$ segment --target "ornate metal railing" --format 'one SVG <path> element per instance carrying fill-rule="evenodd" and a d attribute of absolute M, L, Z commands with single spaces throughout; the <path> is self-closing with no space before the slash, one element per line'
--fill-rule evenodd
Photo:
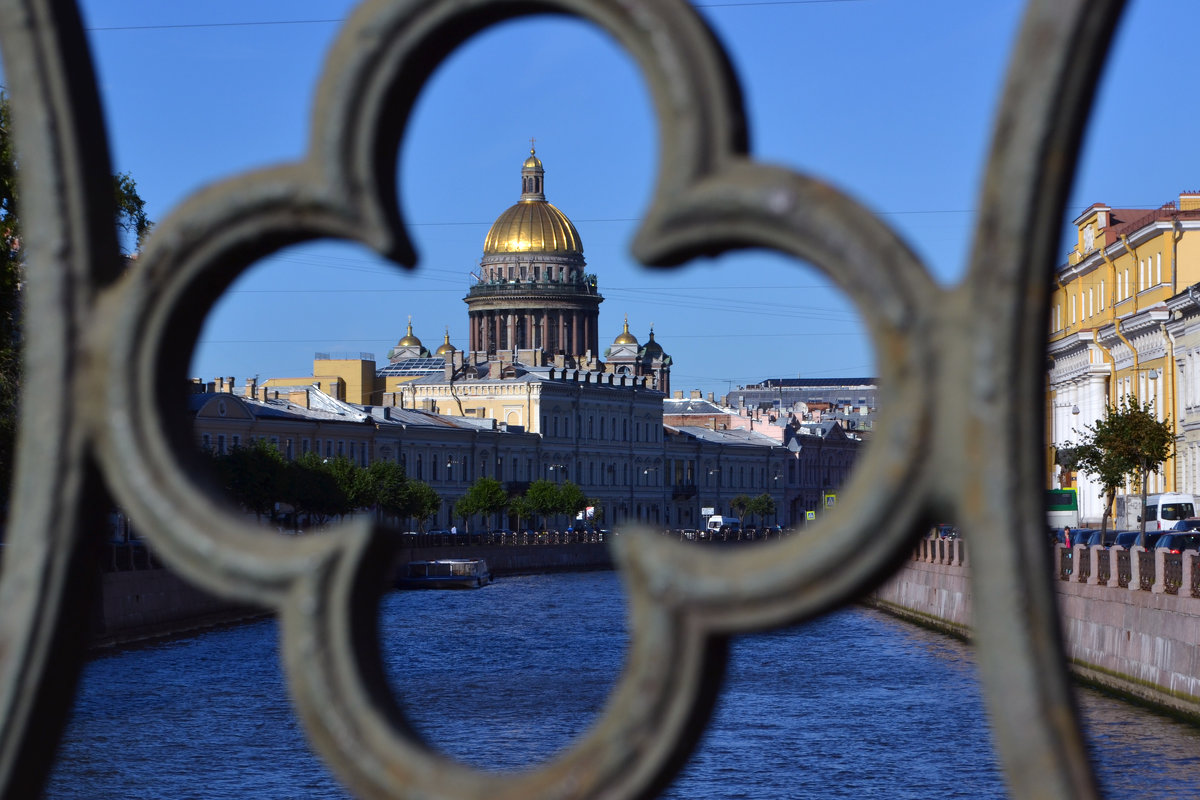
<path fill-rule="evenodd" d="M 1164 591 L 1169 594 L 1178 594 L 1183 580 L 1183 556 L 1179 553 L 1168 553 L 1164 555 L 1163 582 Z"/>
<path fill-rule="evenodd" d="M 1153 551 L 1137 551 L 1139 570 L 1139 583 L 1142 590 L 1150 591 L 1153 584 L 1156 570 L 1155 567 L 1155 559 Z"/>
<path fill-rule="evenodd" d="M 1097 564 L 1097 583 L 1101 585 L 1107 585 L 1111 579 L 1111 553 L 1107 549 L 1101 552 Z"/>
<path fill-rule="evenodd" d="M 1074 571 L 1074 552 L 1072 548 L 1062 546 L 1061 548 L 1060 568 L 1059 579 L 1065 581 L 1070 581 Z"/>
<path fill-rule="evenodd" d="M 1089 549 L 1086 549 L 1080 553 L 1077 566 L 1077 573 L 1075 580 L 1086 583 L 1091 576 L 1091 553 Z"/>
<path fill-rule="evenodd" d="M 1132 555 L 1130 551 L 1126 550 L 1122 550 L 1117 553 L 1118 576 L 1118 586 L 1127 589 L 1132 578 Z"/>
<path fill-rule="evenodd" d="M 186 578 L 222 597 L 276 609 L 290 689 L 310 741 L 355 795 L 368 798 L 629 798 L 650 796 L 683 765 L 716 701 L 730 635 L 809 619 L 869 591 L 936 519 L 952 518 L 971 534 L 979 675 L 1009 789 L 1020 797 L 1093 797 L 1097 792 L 1071 700 L 1044 540 L 1043 491 L 1043 396 L 1048 294 L 1064 208 L 1094 87 L 1122 4 L 1119 0 L 1030 0 L 996 114 L 971 257 L 960 285 L 941 286 L 885 221 L 820 179 L 757 162 L 748 152 L 741 92 L 728 59 L 699 15 L 684 0 L 369 0 L 346 22 L 321 79 L 307 153 L 300 161 L 223 181 L 197 194 L 159 224 L 136 262 L 122 275 L 114 233 L 110 165 L 94 74 L 77 11 L 69 0 L 0 0 L 0 41 L 21 161 L 27 363 L 16 476 L 0 594 L 0 791 L 11 797 L 35 796 L 67 710 L 82 652 L 85 537 L 112 498 L 138 520 L 158 556 Z M 617 536 L 614 559 L 626 574 L 631 640 L 626 667 L 598 722 L 564 754 L 528 772 L 497 774 L 457 765 L 432 752 L 402 720 L 380 666 L 372 619 L 393 537 L 363 520 L 321 537 L 263 537 L 200 476 L 180 402 L 187 360 L 208 310 L 248 265 L 286 245 L 327 237 L 354 240 L 401 264 L 415 260 L 396 197 L 396 154 L 412 104 L 433 70 L 465 39 L 487 26 L 533 11 L 564 11 L 601 27 L 631 55 L 650 89 L 658 122 L 660 168 L 651 204 L 632 249 L 641 262 L 666 266 L 740 247 L 766 247 L 816 266 L 856 303 L 878 353 L 880 414 L 871 446 L 833 509 L 807 531 L 771 546 L 716 552 L 651 534 Z"/>

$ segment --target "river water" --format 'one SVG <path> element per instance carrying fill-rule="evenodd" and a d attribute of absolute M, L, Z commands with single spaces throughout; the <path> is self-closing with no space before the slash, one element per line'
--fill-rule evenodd
<path fill-rule="evenodd" d="M 1004 797 L 969 646 L 869 610 L 852 607 L 795 629 L 735 639 L 727 681 L 712 722 L 689 764 L 662 797 L 680 800 L 897 797 Z M 503 578 L 478 591 L 392 593 L 384 599 L 380 626 L 389 677 L 411 718 L 435 746 L 457 759 L 485 768 L 518 769 L 546 759 L 584 731 L 600 709 L 621 665 L 627 639 L 620 582 L 613 572 Z M 341 799 L 351 797 L 309 749 L 290 708 L 278 660 L 275 623 L 262 621 L 100 655 L 87 663 L 74 713 L 46 792 L 48 798 Z M 1093 692 L 1080 691 L 1088 735 L 1100 779 L 1110 797 L 1200 798 L 1200 731 Z"/>

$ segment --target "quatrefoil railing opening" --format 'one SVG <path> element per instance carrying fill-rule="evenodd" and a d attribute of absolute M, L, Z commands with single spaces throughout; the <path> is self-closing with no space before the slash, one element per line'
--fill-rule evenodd
<path fill-rule="evenodd" d="M 878 217 L 816 178 L 757 163 L 747 151 L 739 88 L 719 44 L 692 9 L 679 0 L 546 0 L 542 2 L 366 2 L 346 24 L 322 78 L 307 155 L 298 162 L 221 182 L 191 198 L 159 225 L 135 267 L 119 277 L 106 186 L 109 168 L 96 88 L 77 11 L 66 1 L 0 0 L 0 39 L 22 155 L 29 279 L 25 394 L 17 478 L 0 598 L 0 679 L 4 700 L 0 776 L 9 795 L 28 796 L 41 777 L 69 698 L 79 638 L 71 623 L 85 596 L 75 583 L 87 524 L 105 487 L 135 516 L 170 567 L 215 593 L 277 610 L 291 689 L 311 740 L 347 784 L 363 797 L 502 798 L 647 796 L 670 779 L 689 754 L 717 695 L 729 634 L 795 622 L 849 601 L 886 576 L 933 517 L 953 518 L 972 535 L 980 675 L 1010 788 L 1018 796 L 1093 797 L 1095 790 L 1069 696 L 1037 503 L 1043 482 L 1041 401 L 1047 281 L 1092 85 L 1122 4 L 1113 0 L 1033 0 L 1027 10 L 996 120 L 971 261 L 962 284 L 944 289 Z M 404 265 L 414 258 L 395 193 L 395 155 L 414 99 L 433 69 L 465 38 L 503 19 L 540 11 L 574 14 L 608 31 L 640 66 L 655 102 L 661 159 L 653 200 L 633 252 L 649 264 L 682 265 L 697 256 L 746 247 L 765 247 L 815 265 L 852 298 L 866 322 L 879 359 L 881 417 L 875 439 L 833 514 L 810 533 L 779 545 L 720 557 L 649 536 L 622 537 L 614 552 L 629 591 L 631 647 L 627 666 L 596 727 L 561 756 L 531 772 L 496 776 L 466 769 L 430 751 L 408 729 L 381 675 L 372 621 L 387 538 L 365 523 L 299 542 L 257 536 L 180 465 L 190 435 L 177 416 L 183 364 L 209 307 L 245 267 L 285 245 L 326 237 L 356 241 Z M 838 556 L 869 537 L 874 544 L 847 569 Z"/>

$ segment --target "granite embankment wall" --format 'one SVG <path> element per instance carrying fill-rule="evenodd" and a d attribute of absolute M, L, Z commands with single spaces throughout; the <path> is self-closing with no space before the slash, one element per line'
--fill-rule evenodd
<path fill-rule="evenodd" d="M 196 587 L 164 568 L 158 567 L 118 572 L 106 572 L 100 578 L 100 596 L 91 615 L 91 646 L 103 647 L 168 636 L 266 615 L 263 610 L 222 600 Z"/>
<path fill-rule="evenodd" d="M 1138 550 L 1075 548 L 1074 552 L 1059 548 L 1055 555 L 1056 586 L 1067 655 L 1073 672 L 1084 681 L 1200 722 L 1200 596 L 1193 596 L 1193 554 L 1171 557 L 1161 552 L 1140 554 Z M 869 603 L 904 618 L 957 635 L 970 636 L 972 598 L 968 564 L 962 542 L 923 541 L 912 559 L 868 599 Z M 1070 564 L 1111 559 L 1113 570 L 1073 569 Z M 1172 579 L 1171 561 L 1179 560 L 1183 574 Z M 1109 573 L 1112 581 L 1099 580 Z"/>
<path fill-rule="evenodd" d="M 496 545 L 453 545 L 426 547 L 401 547 L 397 557 L 397 565 L 411 561 L 451 558 L 484 558 L 494 575 L 534 574 L 552 572 L 600 570 L 613 568 L 607 544 L 601 543 L 570 543 L 566 544 Z"/>
<path fill-rule="evenodd" d="M 266 615 L 263 610 L 219 599 L 190 584 L 143 552 L 132 558 L 122 552 L 101 576 L 100 596 L 91 614 L 91 641 L 95 648 L 178 634 Z M 397 564 L 415 560 L 464 557 L 484 558 L 495 575 L 610 569 L 613 565 L 606 544 L 578 542 L 565 544 L 404 546 L 398 550 Z"/>

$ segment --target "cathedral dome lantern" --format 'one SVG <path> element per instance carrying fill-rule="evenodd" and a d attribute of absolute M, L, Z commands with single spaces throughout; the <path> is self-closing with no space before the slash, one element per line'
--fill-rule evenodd
<path fill-rule="evenodd" d="M 435 352 L 435 355 L 440 356 L 445 356 L 453 353 L 456 350 L 450 342 L 448 328 L 446 329 L 445 335 L 443 344 L 439 346 Z"/>
<path fill-rule="evenodd" d="M 583 248 L 578 232 L 568 217 L 546 199 L 544 191 L 544 167 L 531 148 L 530 155 L 523 163 L 521 172 L 522 190 L 519 201 L 503 212 L 492 225 L 485 239 L 484 254 L 489 255 L 513 253 L 549 253 L 582 256 Z"/>

